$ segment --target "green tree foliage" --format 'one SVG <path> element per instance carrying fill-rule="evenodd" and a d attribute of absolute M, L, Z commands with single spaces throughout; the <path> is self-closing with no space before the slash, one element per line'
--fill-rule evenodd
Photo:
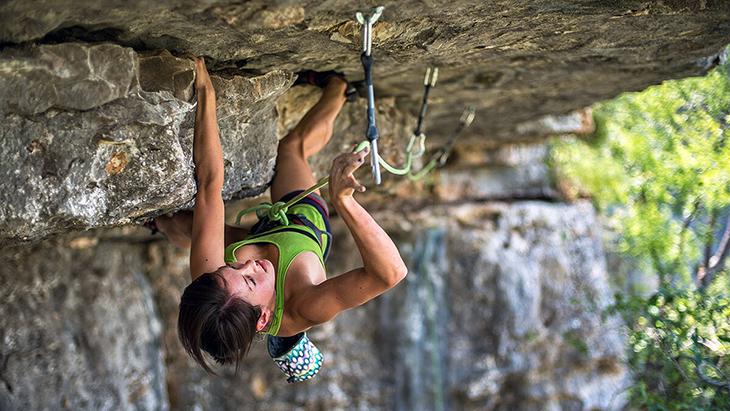
<path fill-rule="evenodd" d="M 570 196 L 588 195 L 604 215 L 618 222 L 619 252 L 637 261 L 645 262 L 644 270 L 656 275 L 658 288 L 650 293 L 619 293 L 612 310 L 624 318 L 628 326 L 628 363 L 635 376 L 635 383 L 630 392 L 633 405 L 643 410 L 730 410 L 730 285 L 727 263 L 730 244 L 730 75 L 726 65 L 717 68 L 705 77 L 666 82 L 640 93 L 630 93 L 596 106 L 594 114 L 598 130 L 585 141 L 563 138 L 556 140 L 551 151 L 553 166 L 560 183 Z"/>

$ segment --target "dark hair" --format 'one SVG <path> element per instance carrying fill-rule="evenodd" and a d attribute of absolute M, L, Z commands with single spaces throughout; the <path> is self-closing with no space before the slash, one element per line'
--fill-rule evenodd
<path fill-rule="evenodd" d="M 218 272 L 202 274 L 184 289 L 179 306 L 178 336 L 186 352 L 209 374 L 216 375 L 206 362 L 202 351 L 207 352 L 218 365 L 235 364 L 237 374 L 240 361 L 245 357 L 257 332 L 256 324 L 262 312 L 260 306 L 254 306 L 241 298 L 233 296 L 224 277 Z"/>

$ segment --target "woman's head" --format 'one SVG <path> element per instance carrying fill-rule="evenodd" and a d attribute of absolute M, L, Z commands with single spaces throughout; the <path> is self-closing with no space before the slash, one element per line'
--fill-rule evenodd
<path fill-rule="evenodd" d="M 270 318 L 270 310 L 267 306 L 254 305 L 245 300 L 232 291 L 227 277 L 231 278 L 233 267 L 225 266 L 215 272 L 201 275 L 184 290 L 179 307 L 178 334 L 181 342 L 188 354 L 209 373 L 214 374 L 204 359 L 203 350 L 211 355 L 217 364 L 235 364 L 237 370 L 240 361 L 245 357 L 257 332 L 266 326 Z"/>

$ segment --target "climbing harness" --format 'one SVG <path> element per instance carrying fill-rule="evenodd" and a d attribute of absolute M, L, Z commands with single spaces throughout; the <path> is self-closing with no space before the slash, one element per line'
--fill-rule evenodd
<path fill-rule="evenodd" d="M 381 172 L 378 159 L 379 154 L 377 141 L 379 137 L 379 133 L 375 121 L 374 92 L 372 74 L 372 69 L 374 58 L 372 54 L 372 26 L 379 17 L 384 9 L 384 6 L 359 10 L 356 14 L 356 18 L 362 26 L 362 31 L 363 51 L 361 55 L 361 61 L 364 71 L 367 94 L 367 109 L 368 125 L 366 133 L 366 137 L 370 144 L 372 152 L 371 159 L 371 165 L 373 178 L 376 185 L 381 184 Z"/>

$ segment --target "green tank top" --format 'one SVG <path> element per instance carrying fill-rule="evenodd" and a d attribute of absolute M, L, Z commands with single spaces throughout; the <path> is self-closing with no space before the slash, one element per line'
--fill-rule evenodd
<path fill-rule="evenodd" d="M 225 249 L 224 259 L 227 264 L 236 262 L 235 251 L 244 245 L 266 243 L 274 244 L 279 250 L 279 260 L 276 275 L 276 300 L 271 327 L 265 333 L 275 336 L 279 330 L 284 310 L 284 286 L 286 274 L 294 259 L 303 252 L 310 251 L 316 254 L 324 269 L 323 251 L 329 239 L 324 236 L 322 248 L 315 238 L 315 233 L 309 227 L 291 223 L 287 226 L 277 226 L 265 232 L 251 236 L 245 240 L 231 244 Z M 321 216 L 314 207 L 306 204 L 298 204 L 290 208 L 290 213 L 303 215 L 318 227 L 325 227 L 324 222 Z"/>

